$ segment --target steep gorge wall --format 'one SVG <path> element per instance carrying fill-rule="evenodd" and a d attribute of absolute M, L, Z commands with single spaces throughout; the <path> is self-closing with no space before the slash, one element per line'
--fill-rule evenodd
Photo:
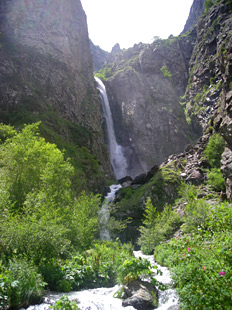
<path fill-rule="evenodd" d="M 189 63 L 192 53 L 196 36 L 194 29 L 188 36 L 184 35 L 178 38 L 171 37 L 167 40 L 159 40 L 150 45 L 148 44 L 139 44 L 130 49 L 123 51 L 118 55 L 113 63 L 108 65 L 111 69 L 111 76 L 105 82 L 113 114 L 116 130 L 118 142 L 125 148 L 129 166 L 129 174 L 133 177 L 149 169 L 154 165 L 160 164 L 166 157 L 173 153 L 178 153 L 184 150 L 187 145 L 195 140 L 195 136 L 189 127 L 185 117 L 183 109 L 179 103 L 179 97 L 184 94 L 188 82 L 189 74 Z"/>
<path fill-rule="evenodd" d="M 87 183 L 87 177 L 86 172 L 91 165 L 88 160 L 93 160 L 95 166 L 99 164 L 97 181 L 93 176 L 93 183 L 84 185 L 91 188 L 98 187 L 97 183 L 102 184 L 103 174 L 111 175 L 111 170 L 106 149 L 104 145 L 101 123 L 102 123 L 97 92 L 94 83 L 92 59 L 89 44 L 86 17 L 79 0 L 53 0 L 49 1 L 37 0 L 20 0 L 16 1 L 5 0 L 0 2 L 0 64 L 0 86 L 1 90 L 0 97 L 0 121 L 18 125 L 28 122 L 42 120 L 44 124 L 44 134 L 50 141 L 58 143 L 62 147 L 66 144 L 71 144 L 70 153 L 74 153 L 74 161 L 80 161 L 81 173 Z M 75 148 L 84 148 L 79 152 Z M 90 176 L 95 171 L 89 171 Z"/>

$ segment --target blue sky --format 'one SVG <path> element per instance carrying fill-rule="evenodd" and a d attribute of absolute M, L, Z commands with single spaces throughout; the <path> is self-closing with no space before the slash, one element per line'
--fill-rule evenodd
<path fill-rule="evenodd" d="M 193 0 L 81 0 L 84 9 L 86 13 L 90 38 L 95 45 L 99 45 L 103 49 L 109 51 L 116 43 L 120 44 L 121 48 L 128 48 L 139 42 L 147 43 L 151 43 L 154 36 L 158 36 L 165 39 L 170 35 L 178 35 L 183 29 L 189 13 Z"/>

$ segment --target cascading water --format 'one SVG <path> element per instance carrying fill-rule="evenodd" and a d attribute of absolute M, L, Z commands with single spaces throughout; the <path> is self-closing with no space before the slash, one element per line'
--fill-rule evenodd
<path fill-rule="evenodd" d="M 102 288 L 86 290 L 76 292 L 66 293 L 70 300 L 78 301 L 78 307 L 82 310 L 135 310 L 135 308 L 131 306 L 125 307 L 122 306 L 122 300 L 114 298 L 114 294 L 119 290 L 120 286 L 116 286 L 111 288 Z M 166 291 L 159 291 L 158 298 L 159 296 L 159 306 L 156 310 L 179 310 L 178 299 L 175 290 L 169 287 Z M 153 255 L 143 255 L 140 250 L 134 252 L 135 257 L 140 257 L 143 259 L 148 259 L 151 263 L 151 265 L 156 265 L 162 271 L 162 275 L 156 276 L 156 279 L 160 282 L 168 286 L 172 285 L 172 280 L 169 272 L 167 268 L 155 264 Z M 49 310 L 49 306 L 61 297 L 65 293 L 51 293 L 45 298 L 45 302 L 42 304 L 34 306 L 30 306 L 27 310 Z"/>
<path fill-rule="evenodd" d="M 107 132 L 108 142 L 108 146 L 110 157 L 111 164 L 116 177 L 118 179 L 122 178 L 127 175 L 127 167 L 128 167 L 126 159 L 123 152 L 123 147 L 117 143 L 115 133 L 112 116 L 108 99 L 105 87 L 101 80 L 99 78 L 95 77 L 95 78 L 97 85 L 97 90 L 98 88 L 100 94 L 103 113 L 103 115 L 106 121 Z"/>
<path fill-rule="evenodd" d="M 110 191 L 105 198 L 105 201 L 101 208 L 100 212 L 99 213 L 99 220 L 101 229 L 100 232 L 100 239 L 109 241 L 110 239 L 110 234 L 108 228 L 107 230 L 107 225 L 109 217 L 109 207 L 110 203 L 114 200 L 116 192 L 121 188 L 121 185 L 119 184 L 117 185 L 111 185 L 110 187 Z"/>
<path fill-rule="evenodd" d="M 119 290 L 119 285 L 111 288 L 101 288 L 72 292 L 67 294 L 70 300 L 74 300 L 78 302 L 78 307 L 83 310 L 120 310 L 124 309 L 129 310 L 135 310 L 135 308 L 131 306 L 125 307 L 122 306 L 122 300 L 114 298 L 114 294 Z M 127 163 L 123 153 L 123 149 L 116 141 L 111 112 L 105 88 L 100 79 L 96 78 L 97 86 L 101 96 L 102 105 L 103 111 L 107 126 L 108 144 L 111 162 L 115 175 L 119 179 L 125 176 L 127 171 Z M 104 240 L 110 240 L 110 235 L 107 229 L 107 223 L 109 215 L 109 203 L 114 199 L 116 191 L 122 186 L 120 185 L 112 185 L 99 214 L 101 227 L 100 237 Z M 159 307 L 155 310 L 175 310 L 179 309 L 177 296 L 175 290 L 170 287 L 164 291 L 159 291 L 158 298 L 159 296 Z M 27 308 L 27 310 L 49 310 L 49 306 L 65 294 L 59 293 L 60 294 L 52 293 L 44 297 L 44 303 Z M 160 266 L 156 264 L 163 274 L 155 277 L 160 282 L 169 286 L 173 283 L 168 269 Z M 143 259 L 147 259 L 151 262 L 151 266 L 155 264 L 153 255 L 143 255 L 140 250 L 134 252 L 135 257 L 140 257 Z"/>

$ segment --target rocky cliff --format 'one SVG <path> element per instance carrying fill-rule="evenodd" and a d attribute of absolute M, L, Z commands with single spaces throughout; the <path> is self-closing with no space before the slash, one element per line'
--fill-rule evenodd
<path fill-rule="evenodd" d="M 197 20 L 204 12 L 204 4 L 205 0 L 194 0 L 192 5 L 190 11 L 189 15 L 183 30 L 182 34 L 187 32 L 188 31 L 194 26 L 195 26 Z"/>
<path fill-rule="evenodd" d="M 154 168 L 146 175 L 141 176 L 133 181 L 124 182 L 123 187 L 117 197 L 115 210 L 113 214 L 117 219 L 126 220 L 130 218 L 131 222 L 121 235 L 122 240 L 134 240 L 138 234 L 137 227 L 142 224 L 141 220 L 144 213 L 144 207 L 148 197 L 150 197 L 154 206 L 160 211 L 167 204 L 173 204 L 178 195 L 178 190 L 183 182 L 198 186 L 200 191 L 197 199 L 204 197 L 215 197 L 219 199 L 232 199 L 232 81 L 232 19 L 231 15 L 232 9 L 232 1 L 222 1 L 213 4 L 198 20 L 194 27 L 187 33 L 174 40 L 178 41 L 184 39 L 195 43 L 187 62 L 189 79 L 188 78 L 185 94 L 181 99 L 181 103 L 185 108 L 186 119 L 195 135 L 201 136 L 197 144 L 187 147 L 186 151 L 179 154 L 169 156 L 159 167 L 158 171 Z M 220 169 L 216 170 L 207 159 L 205 151 L 211 136 L 220 133 L 225 143 L 225 149 L 222 156 Z M 214 186 L 210 183 L 210 179 L 216 171 L 217 175 Z M 185 206 L 180 204 L 177 211 L 183 216 Z M 218 156 L 218 150 L 215 145 L 210 156 Z M 222 179 L 221 170 L 223 174 Z"/>
<path fill-rule="evenodd" d="M 1 64 L 0 69 L 0 120 L 4 122 L 18 125 L 27 122 L 43 120 L 42 128 L 43 134 L 51 141 L 55 142 L 61 147 L 67 147 L 69 155 L 71 155 L 81 175 L 82 181 L 78 181 L 81 188 L 94 188 L 96 184 L 102 184 L 102 177 L 104 173 L 110 174 L 110 168 L 107 153 L 104 146 L 98 98 L 93 77 L 93 68 L 86 21 L 86 17 L 79 0 L 54 0 L 50 1 L 34 0 L 21 0 L 17 1 L 5 0 L 0 2 L 0 60 Z M 93 175 L 92 181 L 88 180 L 91 174 Z"/>
<path fill-rule="evenodd" d="M 189 62 L 193 51 L 196 34 L 194 30 L 187 36 L 184 35 L 177 38 L 171 37 L 167 40 L 159 40 L 150 45 L 148 44 L 139 44 L 118 54 L 112 64 L 108 64 L 111 74 L 105 82 L 113 115 L 118 142 L 126 149 L 126 154 L 129 166 L 128 172 L 132 177 L 151 168 L 155 164 L 160 164 L 168 155 L 183 151 L 187 144 L 194 141 L 195 137 L 186 121 L 183 109 L 179 103 L 179 97 L 183 95 L 188 82 L 189 74 Z"/>

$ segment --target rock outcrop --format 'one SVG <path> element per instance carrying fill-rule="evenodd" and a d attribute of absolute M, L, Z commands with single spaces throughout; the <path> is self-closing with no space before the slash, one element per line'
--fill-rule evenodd
<path fill-rule="evenodd" d="M 153 309 L 157 307 L 157 297 L 158 293 L 156 288 L 150 283 L 139 280 L 135 281 L 133 281 L 130 283 L 124 286 L 124 291 L 126 299 L 124 300 L 123 300 L 122 304 L 124 307 L 131 306 L 138 310 L 149 310 Z"/>
<path fill-rule="evenodd" d="M 189 35 L 156 42 L 150 45 L 146 44 L 139 44 L 119 54 L 111 65 L 111 76 L 105 82 L 106 87 L 114 121 L 115 130 L 118 142 L 126 149 L 126 154 L 129 165 L 127 173 L 133 177 L 137 175 L 149 170 L 154 164 L 158 165 L 168 156 L 173 153 L 177 153 L 183 151 L 187 144 L 191 142 L 195 139 L 186 121 L 183 109 L 179 103 L 179 97 L 184 94 L 187 85 L 189 64 L 193 49 L 195 40 L 195 33 L 193 30 Z"/>
<path fill-rule="evenodd" d="M 94 45 L 94 44 L 90 39 L 90 47 L 93 60 L 93 65 L 94 71 L 98 71 L 102 68 L 104 67 L 105 63 L 106 63 L 108 58 L 110 57 L 110 53 L 101 49 L 99 46 Z"/>
<path fill-rule="evenodd" d="M 184 27 L 182 34 L 187 32 L 188 31 L 196 24 L 197 20 L 204 12 L 204 4 L 205 0 L 194 0 L 190 10 L 189 16 Z"/>
<path fill-rule="evenodd" d="M 61 148 L 71 143 L 70 150 L 83 178 L 83 185 L 88 180 L 84 178 L 88 170 L 93 174 L 92 168 L 98 170 L 98 180 L 93 180 L 92 189 L 101 180 L 100 173 L 107 173 L 111 171 L 107 154 L 104 144 L 101 125 L 102 121 L 99 102 L 93 76 L 93 68 L 87 28 L 86 17 L 79 0 L 69 0 L 65 1 L 59 0 L 44 1 L 40 0 L 22 0 L 18 1 L 4 0 L 0 2 L 0 65 L 0 121 L 18 125 L 29 122 L 40 120 L 44 121 L 44 135 L 51 141 L 57 143 Z M 87 160 L 92 160 L 93 166 L 90 170 L 91 163 Z M 79 152 L 76 147 L 80 148 L 86 147 Z M 87 164 L 88 168 L 83 168 Z"/>

